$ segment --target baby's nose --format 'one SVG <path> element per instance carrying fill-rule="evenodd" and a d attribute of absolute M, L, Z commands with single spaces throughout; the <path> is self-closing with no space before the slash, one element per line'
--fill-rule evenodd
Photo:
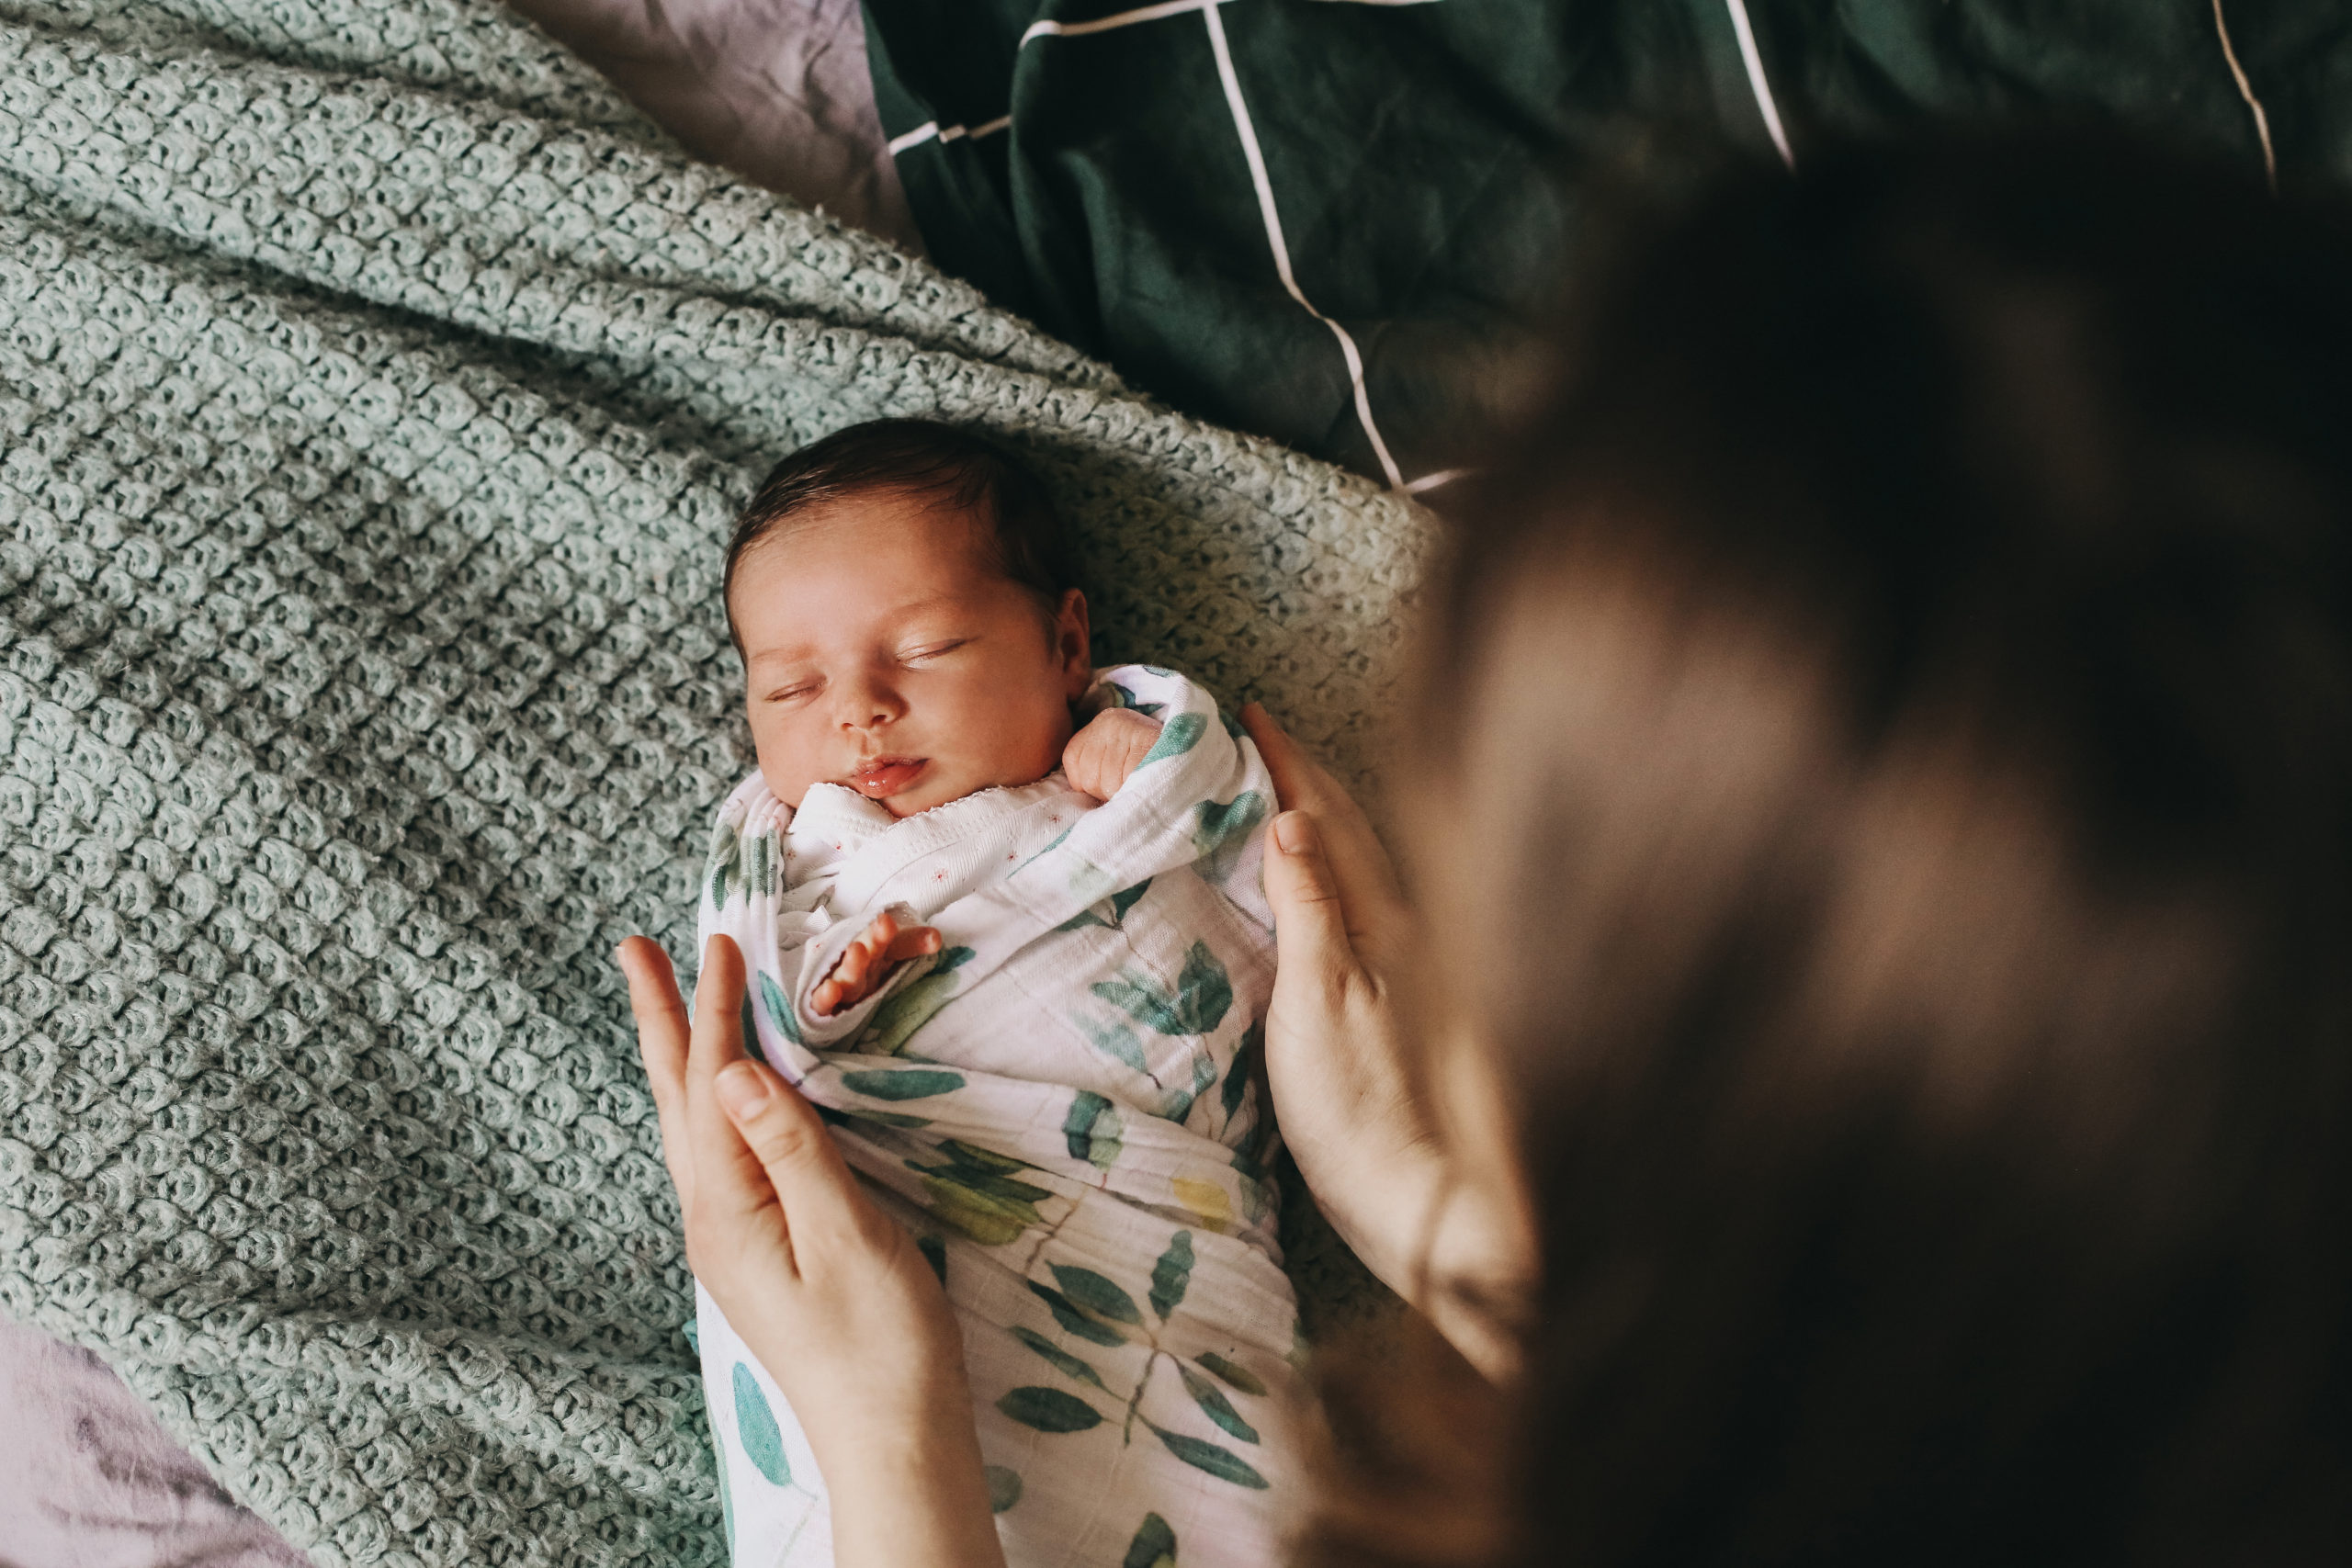
<path fill-rule="evenodd" d="M 842 727 L 852 729 L 870 729 L 894 721 L 905 712 L 905 705 L 886 686 L 872 684 L 858 690 L 844 693 L 841 715 Z"/>

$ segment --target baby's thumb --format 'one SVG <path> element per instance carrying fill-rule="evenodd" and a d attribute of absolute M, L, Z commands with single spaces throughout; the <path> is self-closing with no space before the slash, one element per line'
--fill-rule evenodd
<path fill-rule="evenodd" d="M 1275 920 L 1278 976 L 1321 977 L 1353 969 L 1355 961 L 1339 891 L 1313 817 L 1305 810 L 1291 810 L 1275 817 L 1270 830 L 1264 876 L 1267 897 Z"/>

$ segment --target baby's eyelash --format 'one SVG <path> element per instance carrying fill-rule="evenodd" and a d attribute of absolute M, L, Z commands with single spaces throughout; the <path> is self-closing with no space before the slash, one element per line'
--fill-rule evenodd
<path fill-rule="evenodd" d="M 944 642 L 928 645 L 907 651 L 901 655 L 902 660 L 910 662 L 919 661 L 942 656 L 964 646 L 970 639 L 959 638 Z"/>
<path fill-rule="evenodd" d="M 808 682 L 772 691 L 766 699 L 771 702 L 781 702 L 793 700 L 812 694 L 817 688 L 819 682 Z"/>

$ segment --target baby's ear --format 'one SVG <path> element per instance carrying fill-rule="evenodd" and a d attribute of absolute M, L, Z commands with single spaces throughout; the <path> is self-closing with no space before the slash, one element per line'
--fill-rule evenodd
<path fill-rule="evenodd" d="M 1091 641 L 1091 622 L 1084 592 L 1073 587 L 1064 592 L 1051 625 L 1055 660 L 1061 673 L 1067 699 L 1075 703 L 1093 683 Z"/>

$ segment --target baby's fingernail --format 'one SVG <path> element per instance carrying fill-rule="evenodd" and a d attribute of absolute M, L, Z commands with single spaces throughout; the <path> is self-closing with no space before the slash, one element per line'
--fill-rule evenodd
<path fill-rule="evenodd" d="M 738 1061 L 722 1069 L 715 1081 L 722 1102 L 730 1114 L 740 1119 L 755 1115 L 765 1104 L 772 1094 L 763 1074 L 749 1061 Z"/>
<path fill-rule="evenodd" d="M 1308 852 L 1314 846 L 1314 834 L 1311 820 L 1303 811 L 1292 811 L 1278 815 L 1272 825 L 1272 832 L 1279 848 L 1285 853 L 1299 854 Z"/>

